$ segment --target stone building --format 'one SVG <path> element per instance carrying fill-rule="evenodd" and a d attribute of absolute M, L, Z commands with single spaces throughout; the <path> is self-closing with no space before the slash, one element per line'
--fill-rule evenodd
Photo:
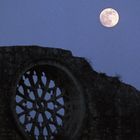
<path fill-rule="evenodd" d="M 140 92 L 133 87 L 122 82 L 116 77 L 109 77 L 102 73 L 96 72 L 84 58 L 73 56 L 71 52 L 66 50 L 53 48 L 45 48 L 37 46 L 14 46 L 10 47 L 1 47 L 0 50 L 0 140 L 75 140 L 140 140 Z"/>

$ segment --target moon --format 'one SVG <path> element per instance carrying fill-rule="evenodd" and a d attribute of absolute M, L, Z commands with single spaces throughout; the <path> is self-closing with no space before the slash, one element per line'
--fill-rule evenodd
<path fill-rule="evenodd" d="M 113 27 L 117 25 L 119 21 L 119 15 L 117 11 L 115 9 L 111 8 L 107 8 L 103 10 L 100 14 L 100 21 L 103 26 L 108 27 Z"/>

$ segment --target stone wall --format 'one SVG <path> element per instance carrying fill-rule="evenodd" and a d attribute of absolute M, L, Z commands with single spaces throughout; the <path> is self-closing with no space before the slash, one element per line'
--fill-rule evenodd
<path fill-rule="evenodd" d="M 57 140 L 61 135 L 61 140 L 66 138 L 72 140 L 126 140 L 139 140 L 140 134 L 140 92 L 133 87 L 122 82 L 116 77 L 110 77 L 102 73 L 99 73 L 93 70 L 89 63 L 87 62 L 85 58 L 77 57 L 73 56 L 71 52 L 66 50 L 61 49 L 49 48 L 45 48 L 37 46 L 11 46 L 9 47 L 1 47 L 0 50 L 0 113 L 0 140 L 15 140 L 34 139 L 34 137 L 24 131 L 17 119 L 16 114 L 15 103 L 17 83 L 19 79 L 28 69 L 38 65 L 53 65 L 57 67 L 63 71 L 66 76 L 70 81 L 63 88 L 67 87 L 67 90 L 73 88 L 77 91 L 77 93 L 71 92 L 72 93 L 67 95 L 70 96 L 69 100 L 71 111 L 76 110 L 75 112 L 79 112 L 79 115 L 75 113 L 71 114 L 69 118 L 65 117 L 64 120 L 64 128 L 63 127 L 60 129 L 60 133 L 57 133 Z M 60 80 L 63 76 L 64 81 L 66 80 L 64 76 L 60 74 Z M 76 99 L 78 103 L 73 103 Z M 68 132 L 64 129 L 67 127 Z M 38 137 L 39 140 L 44 138 Z M 65 94 L 64 99 L 65 101 Z"/>

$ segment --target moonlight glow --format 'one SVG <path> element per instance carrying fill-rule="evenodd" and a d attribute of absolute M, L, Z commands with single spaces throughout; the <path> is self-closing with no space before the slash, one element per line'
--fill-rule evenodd
<path fill-rule="evenodd" d="M 100 21 L 103 26 L 108 27 L 112 27 L 116 26 L 119 21 L 119 15 L 117 11 L 111 8 L 107 8 L 103 10 L 100 14 Z"/>

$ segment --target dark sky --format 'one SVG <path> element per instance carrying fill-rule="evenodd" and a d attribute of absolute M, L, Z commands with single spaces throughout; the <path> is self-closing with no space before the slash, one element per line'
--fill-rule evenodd
<path fill-rule="evenodd" d="M 127 83 L 131 84 L 140 90 L 140 62 L 139 64 L 140 56 L 139 54 L 140 52 L 140 0 L 0 0 L 0 46 L 9 45 L 38 45 L 51 47 L 62 48 L 72 50 L 73 54 L 76 55 L 85 57 L 91 61 L 93 67 L 96 71 L 108 73 L 106 74 L 110 75 L 121 75 L 123 81 Z M 120 16 L 120 20 L 117 26 L 113 28 L 106 28 L 101 25 L 99 21 L 99 15 L 102 10 L 107 7 L 111 7 L 117 10 Z"/>

